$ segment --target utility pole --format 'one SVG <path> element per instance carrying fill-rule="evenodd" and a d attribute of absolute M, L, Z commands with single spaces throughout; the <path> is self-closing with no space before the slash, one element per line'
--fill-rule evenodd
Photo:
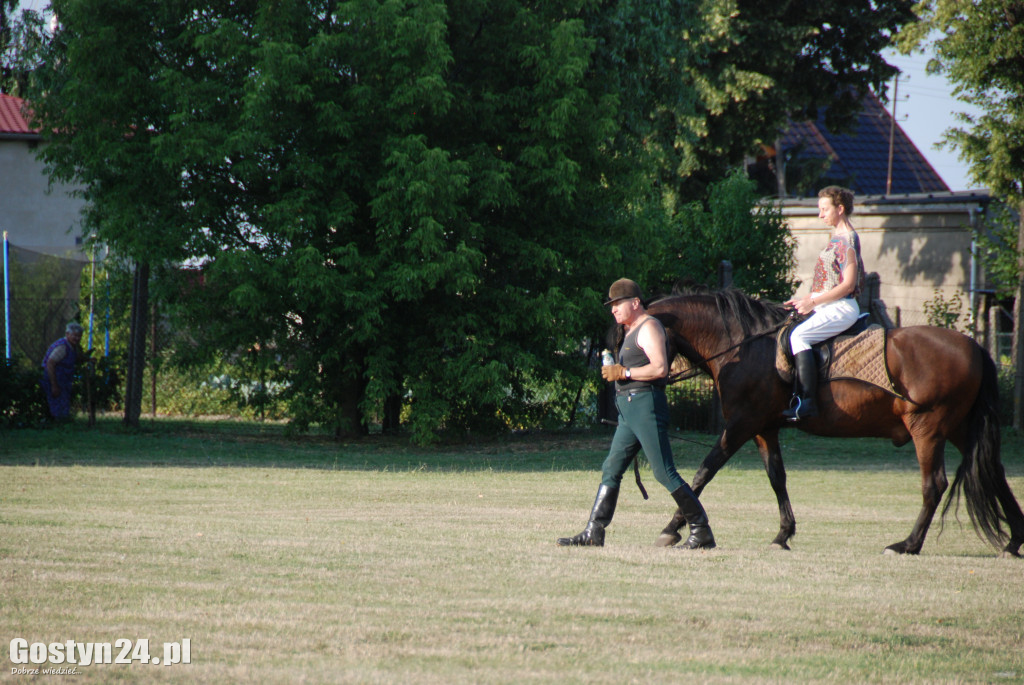
<path fill-rule="evenodd" d="M 894 150 L 894 144 L 896 120 L 896 108 L 898 97 L 899 74 L 897 73 L 895 77 L 894 89 L 890 127 L 888 157 L 888 165 L 886 187 L 886 195 L 891 194 Z"/>
<path fill-rule="evenodd" d="M 890 126 L 888 157 L 888 165 L 886 187 L 886 195 L 891 194 L 893 169 L 895 138 L 895 132 L 897 117 L 896 109 L 899 95 L 898 90 L 900 74 L 895 77 Z"/>

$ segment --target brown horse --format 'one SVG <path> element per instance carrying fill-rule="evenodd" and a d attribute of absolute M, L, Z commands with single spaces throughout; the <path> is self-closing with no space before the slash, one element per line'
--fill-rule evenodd
<path fill-rule="evenodd" d="M 1002 555 L 1018 557 L 1024 538 L 1024 515 L 1006 480 L 1000 456 L 997 372 L 990 355 L 970 338 L 949 329 L 927 326 L 890 329 L 886 336 L 886 359 L 896 394 L 857 380 L 836 380 L 821 384 L 817 395 L 820 416 L 793 424 L 783 420 L 782 411 L 789 405 L 792 389 L 775 371 L 776 339 L 773 334 L 793 311 L 781 305 L 759 300 L 732 290 L 672 296 L 652 303 L 647 311 L 663 323 L 675 351 L 713 378 L 720 397 L 726 427 L 696 473 L 691 484 L 697 495 L 745 442 L 754 439 L 780 506 L 780 531 L 771 544 L 784 550 L 795 533 L 795 522 L 786 486 L 786 475 L 780 451 L 779 430 L 790 425 L 817 436 L 889 438 L 897 447 L 913 440 L 922 478 L 923 506 L 908 538 L 888 546 L 884 552 L 918 554 L 948 484 L 943 453 L 948 440 L 964 455 L 941 515 L 945 516 L 953 499 L 963 492 L 972 524 L 980 536 L 1002 550 Z M 662 546 L 676 545 L 684 519 L 678 511 L 657 541 Z"/>

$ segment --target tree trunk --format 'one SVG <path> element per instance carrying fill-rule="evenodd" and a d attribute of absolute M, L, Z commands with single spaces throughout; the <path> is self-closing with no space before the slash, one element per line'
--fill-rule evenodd
<path fill-rule="evenodd" d="M 133 280 L 128 356 L 127 362 L 124 424 L 134 427 L 139 427 L 143 395 L 143 373 L 145 365 L 146 335 L 147 324 L 149 264 L 137 262 Z"/>
<path fill-rule="evenodd" d="M 157 321 L 156 302 L 150 302 L 150 348 L 151 370 L 151 386 L 150 390 L 151 402 L 151 416 L 156 419 L 157 411 L 157 385 L 158 381 L 157 376 L 158 369 L 157 352 Z"/>
<path fill-rule="evenodd" d="M 335 411 L 335 437 L 352 437 L 365 435 L 368 433 L 359 405 L 366 387 L 357 374 L 344 374 L 338 381 Z"/>
<path fill-rule="evenodd" d="M 384 401 L 382 415 L 382 434 L 396 434 L 400 431 L 401 396 L 396 393 L 387 397 Z"/>
<path fill-rule="evenodd" d="M 367 384 L 359 370 L 364 368 L 365 353 L 353 351 L 347 364 L 341 364 L 325 369 L 325 373 L 332 381 L 326 397 L 333 406 L 335 438 L 365 436 L 369 431 L 360 405 L 364 398 Z"/>
<path fill-rule="evenodd" d="M 1018 432 L 1024 428 L 1024 345 L 1022 345 L 1022 325 L 1024 325 L 1024 213 L 1021 213 L 1019 221 L 1018 242 L 1018 264 L 1020 268 L 1015 296 L 1012 353 L 1014 368 L 1013 415 L 1013 426 Z M 1021 211 L 1024 207 L 1019 207 L 1017 211 Z"/>

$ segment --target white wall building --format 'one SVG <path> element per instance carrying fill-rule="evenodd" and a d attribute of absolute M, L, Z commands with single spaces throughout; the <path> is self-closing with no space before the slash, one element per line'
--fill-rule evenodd
<path fill-rule="evenodd" d="M 10 243 L 20 248 L 56 256 L 85 260 L 80 213 L 84 200 L 72 196 L 73 187 L 58 184 L 51 187 L 42 162 L 35 158 L 43 138 L 30 128 L 24 110 L 24 100 L 0 93 L 0 230 L 7 232 Z"/>

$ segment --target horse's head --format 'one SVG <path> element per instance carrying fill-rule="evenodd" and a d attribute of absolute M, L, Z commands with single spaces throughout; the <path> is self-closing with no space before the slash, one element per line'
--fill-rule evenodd
<path fill-rule="evenodd" d="M 706 361 L 745 340 L 776 329 L 789 316 L 789 310 L 781 305 L 753 298 L 736 289 L 727 289 L 719 291 L 701 291 L 670 296 L 653 302 L 647 312 L 661 321 L 667 332 L 674 351 L 701 368 L 706 368 Z"/>
<path fill-rule="evenodd" d="M 716 316 L 713 294 L 688 294 L 686 295 L 675 295 L 657 300 L 648 306 L 648 313 L 659 320 L 665 328 L 668 340 L 670 358 L 674 360 L 678 356 L 685 358 L 690 365 L 708 371 L 705 359 L 715 353 L 713 347 L 716 336 L 709 331 L 722 328 L 722 321 Z"/>

